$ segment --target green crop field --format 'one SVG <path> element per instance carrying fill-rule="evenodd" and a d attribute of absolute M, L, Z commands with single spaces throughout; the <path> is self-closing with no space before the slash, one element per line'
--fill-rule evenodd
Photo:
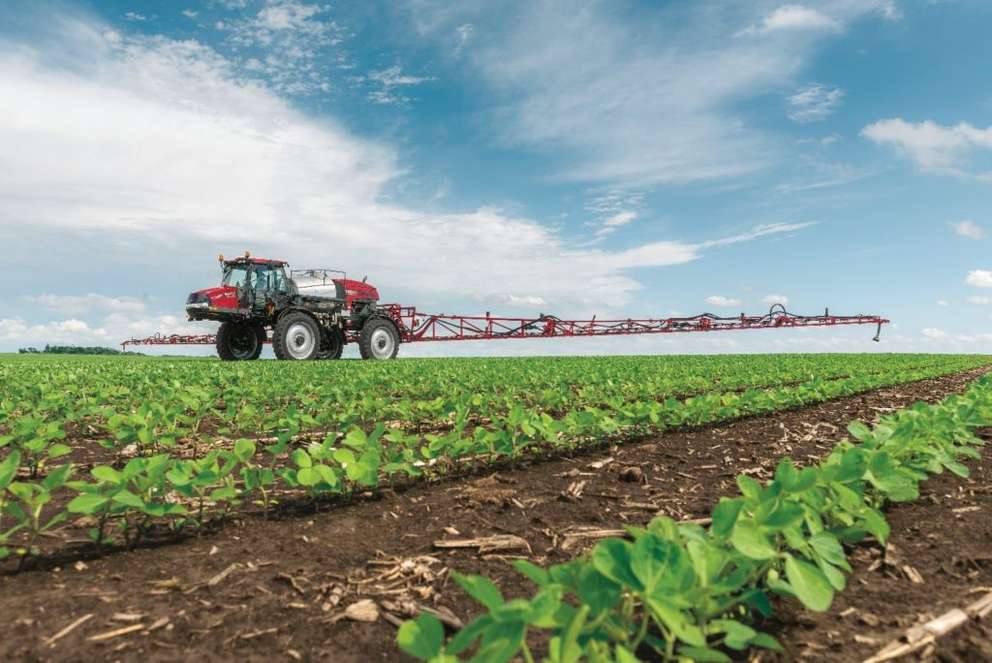
<path fill-rule="evenodd" d="M 132 542 L 155 524 L 175 529 L 202 526 L 207 518 L 225 514 L 239 503 L 259 502 L 267 508 L 274 496 L 303 498 L 368 489 L 400 479 L 431 478 L 498 460 L 596 444 L 679 426 L 693 426 L 778 410 L 975 367 L 989 360 L 979 356 L 728 355 L 724 356 L 417 360 L 383 363 L 228 364 L 210 360 L 99 358 L 8 357 L 0 365 L 0 441 L 4 503 L 0 555 L 38 553 L 39 535 L 78 513 L 98 519 L 90 535 L 99 543 Z M 45 508 L 57 494 L 73 496 L 58 509 Z M 74 458 L 92 465 L 85 472 L 74 468 Z"/>
<path fill-rule="evenodd" d="M 106 554 L 152 539 L 183 545 L 182 538 L 246 512 L 264 517 L 285 504 L 325 503 L 339 496 L 468 475 L 484 469 L 642 439 L 664 432 L 766 414 L 988 365 L 990 357 L 953 355 L 786 355 L 407 360 L 391 362 L 222 362 L 214 360 L 131 357 L 62 357 L 25 355 L 0 357 L 0 556 L 10 572 L 83 543 L 65 532 L 84 532 L 91 553 Z M 950 405 L 901 413 L 872 430 L 860 424 L 850 430 L 861 446 L 843 445 L 816 467 L 801 469 L 785 459 L 768 485 L 740 478 L 741 496 L 718 503 L 709 530 L 658 519 L 634 534 L 634 543 L 610 538 L 570 565 L 544 569 L 524 561 L 518 567 L 540 587 L 533 598 L 505 601 L 495 585 L 479 575 L 455 578 L 487 611 L 447 645 L 439 622 L 428 614 L 400 629 L 400 646 L 412 656 L 446 662 L 472 646 L 487 654 L 480 660 L 533 659 L 525 640 L 529 628 L 550 631 L 550 660 L 633 660 L 631 652 L 646 647 L 663 659 L 727 660 L 725 650 L 777 646 L 774 639 L 748 626 L 751 615 L 767 613 L 771 593 L 793 596 L 812 609 L 825 609 L 849 569 L 842 546 L 870 534 L 883 543 L 888 529 L 878 508 L 887 500 L 912 499 L 926 473 L 944 469 L 966 474 L 958 458 L 971 453 L 969 428 L 990 420 L 988 381 Z"/>

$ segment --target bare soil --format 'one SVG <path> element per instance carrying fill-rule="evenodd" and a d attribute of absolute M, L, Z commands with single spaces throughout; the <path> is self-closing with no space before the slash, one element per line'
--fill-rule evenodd
<path fill-rule="evenodd" d="M 788 455 L 803 463 L 821 458 L 846 434 L 845 427 L 853 418 L 867 421 L 920 400 L 933 402 L 965 389 L 984 369 L 893 387 L 797 410 L 691 431 L 672 431 L 641 442 L 502 468 L 494 475 L 417 486 L 271 519 L 248 514 L 214 532 L 178 543 L 117 553 L 86 561 L 67 559 L 61 567 L 0 576 L 0 614 L 7 616 L 0 632 L 0 660 L 277 660 L 390 661 L 403 659 L 394 645 L 395 623 L 423 608 L 437 610 L 449 623 L 468 622 L 479 610 L 449 579 L 451 571 L 487 574 L 510 596 L 528 594 L 532 588 L 506 564 L 519 555 L 541 563 L 565 561 L 595 542 L 582 528 L 611 529 L 645 522 L 660 512 L 680 520 L 706 516 L 719 496 L 734 492 L 734 476 L 742 471 L 760 479 L 769 478 L 779 458 Z M 867 571 L 876 555 L 868 546 L 856 552 L 856 574 L 829 614 L 811 616 L 787 605 L 774 627 L 794 657 L 816 654 L 823 660 L 856 660 L 851 643 L 856 633 L 883 640 L 939 595 L 960 601 L 963 586 L 992 584 L 986 501 L 992 499 L 992 468 L 987 460 L 977 463 L 971 481 L 939 476 L 926 485 L 926 498 L 892 510 L 894 549 L 925 578 L 922 585 L 898 581 L 898 565 Z M 877 615 L 879 622 L 872 627 L 842 613 L 848 606 Z M 943 567 L 916 560 L 921 553 L 941 560 Z M 897 576 L 880 591 L 877 579 Z M 930 598 L 905 599 L 913 591 Z M 464 539 L 483 538 L 471 548 Z"/>

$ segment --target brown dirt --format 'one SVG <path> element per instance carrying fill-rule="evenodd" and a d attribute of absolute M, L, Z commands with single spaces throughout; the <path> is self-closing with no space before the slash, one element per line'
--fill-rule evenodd
<path fill-rule="evenodd" d="M 937 642 L 932 653 L 926 652 L 926 660 L 935 660 L 944 663 L 972 663 L 976 661 L 992 661 L 992 622 L 987 617 L 984 622 L 971 622 L 956 632 Z"/>
<path fill-rule="evenodd" d="M 451 570 L 492 576 L 508 596 L 527 594 L 532 588 L 505 563 L 520 554 L 539 562 L 561 562 L 576 554 L 586 545 L 567 535 L 578 527 L 613 528 L 644 523 L 659 512 L 679 519 L 706 516 L 719 496 L 733 492 L 736 473 L 768 478 L 780 456 L 790 455 L 801 462 L 820 458 L 842 438 L 851 419 L 869 420 L 918 400 L 934 401 L 961 390 L 983 371 L 979 370 L 880 390 L 797 410 L 691 431 L 673 431 L 639 443 L 502 469 L 496 475 L 414 487 L 398 493 L 388 491 L 314 513 L 269 520 L 247 515 L 212 534 L 177 544 L 118 553 L 48 571 L 31 571 L 0 578 L 0 614 L 7 616 L 0 638 L 0 660 L 270 660 L 391 661 L 401 658 L 393 643 L 396 620 L 424 605 L 467 622 L 478 610 L 448 579 Z M 899 537 L 903 527 L 947 520 L 949 539 L 924 539 L 934 547 L 944 546 L 943 558 L 953 572 L 963 575 L 988 565 L 975 557 L 952 556 L 972 537 L 984 536 L 979 511 L 963 512 L 960 520 L 948 516 L 941 498 L 899 508 L 931 509 L 895 526 L 894 543 L 914 567 L 916 548 Z M 496 550 L 434 547 L 435 541 L 498 536 Z M 375 600 L 381 617 L 373 622 L 355 621 L 367 604 L 345 611 L 363 598 Z M 928 494 L 952 493 L 964 481 L 939 477 L 928 485 Z M 85 615 L 93 616 L 53 642 L 49 639 Z M 875 599 L 902 602 L 898 593 Z M 921 563 L 924 578 L 937 578 Z M 782 636 L 793 646 L 789 629 Z M 131 625 L 134 631 L 112 635 Z"/>

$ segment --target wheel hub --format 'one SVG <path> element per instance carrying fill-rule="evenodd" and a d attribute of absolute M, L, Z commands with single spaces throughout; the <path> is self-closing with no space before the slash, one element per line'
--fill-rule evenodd
<path fill-rule="evenodd" d="M 307 325 L 300 323 L 296 323 L 291 326 L 287 332 L 288 345 L 287 349 L 290 355 L 295 359 L 305 359 L 311 356 L 315 345 L 317 341 L 313 332 Z"/>
<path fill-rule="evenodd" d="M 377 359 L 391 358 L 395 345 L 395 341 L 392 335 L 385 329 L 378 329 L 373 332 L 371 339 L 371 347 L 372 353 Z"/>

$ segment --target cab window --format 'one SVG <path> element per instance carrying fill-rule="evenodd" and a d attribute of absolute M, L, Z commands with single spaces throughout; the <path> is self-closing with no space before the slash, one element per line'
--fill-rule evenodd
<path fill-rule="evenodd" d="M 285 290 L 285 275 L 281 266 L 264 264 L 255 264 L 253 284 L 256 290 L 260 291 L 265 290 L 276 292 L 281 292 Z"/>
<path fill-rule="evenodd" d="M 239 287 L 245 283 L 247 278 L 248 270 L 246 265 L 235 265 L 227 267 L 222 281 L 222 285 L 227 286 Z"/>

